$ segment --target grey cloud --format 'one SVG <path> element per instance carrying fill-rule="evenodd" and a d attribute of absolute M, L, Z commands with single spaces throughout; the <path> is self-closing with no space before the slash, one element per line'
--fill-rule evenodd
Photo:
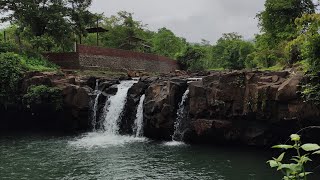
<path fill-rule="evenodd" d="M 170 29 L 179 36 L 185 37 L 188 41 L 195 42 L 199 42 L 204 39 L 214 42 L 220 37 L 222 33 L 231 32 L 238 32 L 248 39 L 252 38 L 254 34 L 259 32 L 257 25 L 257 21 L 255 18 L 256 13 L 264 9 L 263 8 L 264 0 L 93 0 L 92 11 L 105 14 L 107 16 L 113 15 L 122 10 L 134 13 L 134 17 L 139 20 L 148 25 L 149 29 L 156 30 L 162 27 L 166 27 Z"/>
<path fill-rule="evenodd" d="M 109 16 L 121 10 L 125 10 L 130 12 L 134 12 L 134 17 L 139 20 L 143 21 L 151 30 L 156 30 L 162 27 L 167 27 L 174 31 L 177 35 L 185 37 L 188 40 L 192 42 L 198 42 L 202 39 L 206 39 L 214 43 L 223 33 L 230 32 L 238 32 L 248 39 L 252 38 L 254 34 L 259 32 L 257 19 L 255 19 L 255 14 L 262 10 L 263 10 L 264 0 L 160 0 L 94 0 L 93 3 L 92 10 L 99 13 L 104 12 L 105 15 Z"/>

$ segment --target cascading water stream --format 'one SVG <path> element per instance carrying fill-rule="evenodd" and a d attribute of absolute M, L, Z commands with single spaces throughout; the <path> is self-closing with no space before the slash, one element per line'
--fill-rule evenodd
<path fill-rule="evenodd" d="M 136 119 L 134 123 L 133 131 L 135 135 L 135 137 L 142 137 L 143 135 L 143 106 L 145 98 L 145 95 L 142 95 L 140 99 L 140 100 L 137 110 Z"/>
<path fill-rule="evenodd" d="M 105 134 L 112 135 L 118 135 L 119 131 L 119 122 L 121 119 L 121 114 L 124 108 L 126 101 L 128 90 L 137 82 L 135 81 L 122 81 L 118 86 L 118 90 L 116 94 L 116 95 L 110 97 L 107 101 L 105 106 L 103 115 L 102 117 L 104 121 L 103 120 L 104 131 L 105 129 Z"/>
<path fill-rule="evenodd" d="M 102 92 L 101 91 L 100 92 L 98 88 L 99 84 L 99 80 L 96 80 L 96 83 L 94 93 L 95 96 L 93 104 L 92 111 L 91 119 L 93 130 L 94 131 L 96 130 L 97 118 L 98 102 L 100 101 L 98 101 L 100 96 Z"/>
<path fill-rule="evenodd" d="M 100 119 L 99 123 L 101 123 L 104 128 L 99 131 L 86 134 L 80 139 L 70 143 L 79 147 L 91 148 L 96 147 L 106 147 L 122 145 L 128 143 L 139 142 L 143 142 L 147 139 L 141 137 L 123 136 L 119 135 L 121 116 L 125 106 L 128 91 L 137 81 L 132 80 L 130 81 L 123 81 L 117 86 L 118 90 L 116 94 L 108 99 L 103 109 L 103 112 Z"/>
<path fill-rule="evenodd" d="M 188 99 L 189 89 L 187 89 L 183 95 L 182 98 L 181 102 L 179 104 L 179 109 L 177 111 L 177 118 L 174 125 L 174 133 L 172 137 L 172 140 L 175 141 L 182 141 L 183 129 L 183 120 L 185 120 L 186 119 L 185 104 L 187 97 Z"/>

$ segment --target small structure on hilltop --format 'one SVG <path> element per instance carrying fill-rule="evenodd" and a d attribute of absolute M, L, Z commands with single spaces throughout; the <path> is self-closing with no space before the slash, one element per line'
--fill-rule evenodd
<path fill-rule="evenodd" d="M 110 31 L 101 27 L 97 26 L 97 27 L 92 28 L 88 28 L 85 30 L 89 33 L 96 33 L 96 38 L 97 46 L 99 46 L 99 33 L 107 32 Z"/>

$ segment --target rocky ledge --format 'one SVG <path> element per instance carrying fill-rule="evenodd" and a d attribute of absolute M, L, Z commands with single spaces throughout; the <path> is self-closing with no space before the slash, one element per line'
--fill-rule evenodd
<path fill-rule="evenodd" d="M 214 72 L 203 77 L 202 81 L 191 81 L 186 78 L 172 78 L 166 81 L 160 80 L 151 83 L 146 91 L 145 112 L 145 132 L 148 137 L 164 139 L 170 139 L 173 133 L 173 129 L 176 116 L 177 107 L 184 91 L 189 88 L 189 96 L 187 102 L 187 117 L 184 123 L 185 128 L 183 134 L 184 141 L 192 143 L 229 144 L 241 144 L 259 146 L 263 146 L 285 141 L 290 134 L 296 132 L 304 127 L 320 124 L 319 118 L 320 114 L 319 107 L 309 103 L 304 102 L 299 95 L 299 84 L 303 81 L 304 77 L 302 73 L 291 73 L 286 71 L 280 72 L 260 72 Z M 305 137 L 316 138 L 315 131 L 305 131 Z"/>
<path fill-rule="evenodd" d="M 174 132 L 174 126 L 177 116 L 177 110 L 185 90 L 190 89 L 186 103 L 186 116 L 183 122 L 183 140 L 190 143 L 235 144 L 262 146 L 283 142 L 291 133 L 295 133 L 302 128 L 313 125 L 320 125 L 320 112 L 318 106 L 304 102 L 299 95 L 299 85 L 305 78 L 302 74 L 285 71 L 279 72 L 249 72 L 237 71 L 233 72 L 213 72 L 198 74 L 188 74 L 180 71 L 178 74 L 155 77 L 144 76 L 129 90 L 120 125 L 121 134 L 132 134 L 132 128 L 140 97 L 145 93 L 144 110 L 144 133 L 146 137 L 159 140 L 170 140 Z M 69 74 L 43 73 L 29 73 L 23 81 L 21 89 L 23 94 L 32 85 L 45 85 L 60 88 L 63 99 L 63 108 L 59 112 L 46 109 L 42 109 L 35 113 L 23 108 L 17 110 L 24 113 L 17 113 L 16 107 L 11 110 L 6 109 L 3 128 L 16 127 L 20 123 L 21 129 L 27 126 L 52 128 L 72 131 L 87 131 L 94 128 L 90 119 L 92 102 L 95 97 L 94 90 L 98 88 L 103 93 L 99 98 L 97 111 L 100 113 L 105 104 L 106 99 L 117 92 L 117 84 L 122 80 L 128 79 L 128 77 L 114 78 L 79 77 Z M 305 137 L 315 137 L 320 132 L 312 131 L 305 131 Z"/>

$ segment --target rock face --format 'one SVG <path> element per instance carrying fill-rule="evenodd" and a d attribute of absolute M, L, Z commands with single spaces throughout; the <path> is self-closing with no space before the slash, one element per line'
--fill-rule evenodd
<path fill-rule="evenodd" d="M 144 105 L 144 131 L 146 136 L 155 139 L 167 140 L 171 140 L 171 136 L 173 135 L 174 127 L 174 123 L 176 118 L 176 114 L 179 102 L 180 102 L 183 94 L 187 88 L 187 81 L 178 79 L 171 79 L 163 81 L 161 80 L 151 83 L 146 92 L 146 97 Z"/>
<path fill-rule="evenodd" d="M 127 101 L 125 105 L 124 110 L 120 124 L 120 129 L 122 134 L 133 134 L 132 128 L 134 124 L 135 118 L 136 120 L 137 108 L 140 101 L 140 97 L 144 94 L 147 87 L 147 83 L 140 81 L 139 82 L 133 85 L 132 88 L 129 89 L 127 97 Z"/>
<path fill-rule="evenodd" d="M 129 89 L 126 102 L 120 123 L 120 133 L 132 135 L 132 128 L 136 117 L 137 109 L 141 96 L 145 93 L 144 110 L 144 135 L 149 138 L 160 140 L 171 140 L 174 133 L 174 126 L 177 116 L 177 109 L 184 93 L 189 89 L 186 105 L 187 114 L 184 120 L 183 140 L 190 143 L 233 144 L 260 146 L 268 146 L 278 143 L 283 143 L 291 133 L 295 133 L 300 129 L 307 126 L 320 125 L 320 110 L 318 106 L 304 102 L 297 93 L 300 84 L 304 76 L 298 73 L 280 72 L 246 72 L 236 71 L 234 72 L 216 72 L 188 74 L 184 72 L 179 72 L 158 77 L 150 77 L 144 76 Z M 100 79 L 98 85 L 96 77 L 80 77 L 51 73 L 31 73 L 26 75 L 20 87 L 23 95 L 31 85 L 44 85 L 61 88 L 63 100 L 63 108 L 59 111 L 52 111 L 44 106 L 37 112 L 31 112 L 23 106 L 9 106 L 3 111 L 2 125 L 0 129 L 21 128 L 39 128 L 44 130 L 89 131 L 92 127 L 90 116 L 92 112 L 92 101 L 97 97 L 94 90 L 98 88 L 101 93 L 98 100 L 97 114 L 101 114 L 108 98 L 118 92 L 117 85 L 121 80 L 129 78 Z M 98 121 L 95 128 L 100 129 L 101 125 Z M 320 133 L 312 132 L 313 138 Z M 194 77 L 203 77 L 201 81 Z M 304 137 L 309 137 L 307 132 Z"/>
<path fill-rule="evenodd" d="M 188 86 L 190 91 L 188 104 L 189 113 L 186 122 L 189 126 L 185 131 L 184 140 L 191 143 L 234 144 L 242 144 L 260 146 L 269 145 L 280 142 L 291 134 L 296 132 L 304 126 L 311 125 L 320 124 L 317 119 L 320 115 L 318 107 L 303 102 L 297 94 L 299 84 L 303 77 L 301 74 L 292 74 L 285 72 L 233 72 L 229 73 L 221 72 L 216 72 L 204 77 L 202 81 L 190 82 Z M 186 88 L 186 82 L 180 83 L 176 83 L 171 80 L 166 81 L 159 81 L 152 83 L 147 90 L 145 106 L 145 135 L 152 138 L 169 139 L 173 132 L 173 126 L 176 116 L 177 105 L 181 99 L 182 94 Z"/>
<path fill-rule="evenodd" d="M 59 131 L 68 132 L 87 131 L 91 129 L 91 122 L 89 117 L 90 111 L 90 107 L 89 107 L 92 94 L 96 84 L 96 77 L 77 77 L 70 75 L 59 73 L 48 73 L 32 72 L 27 74 L 26 73 L 21 85 L 21 95 L 26 94 L 29 87 L 32 86 L 45 85 L 51 87 L 58 87 L 61 91 L 61 97 L 63 100 L 62 108 L 58 110 L 50 108 L 51 102 L 44 102 L 35 109 L 31 109 L 20 103 L 15 104 L 5 107 L 0 106 L 0 110 L 3 115 L 0 121 L 1 125 L 0 130 L 34 131 Z M 106 84 L 101 84 L 103 90 L 111 94 L 118 89 L 111 88 L 113 85 L 118 83 L 118 80 L 114 79 L 109 81 L 106 80 L 102 81 Z M 106 98 L 105 96 L 101 96 L 101 101 L 105 102 Z"/>

